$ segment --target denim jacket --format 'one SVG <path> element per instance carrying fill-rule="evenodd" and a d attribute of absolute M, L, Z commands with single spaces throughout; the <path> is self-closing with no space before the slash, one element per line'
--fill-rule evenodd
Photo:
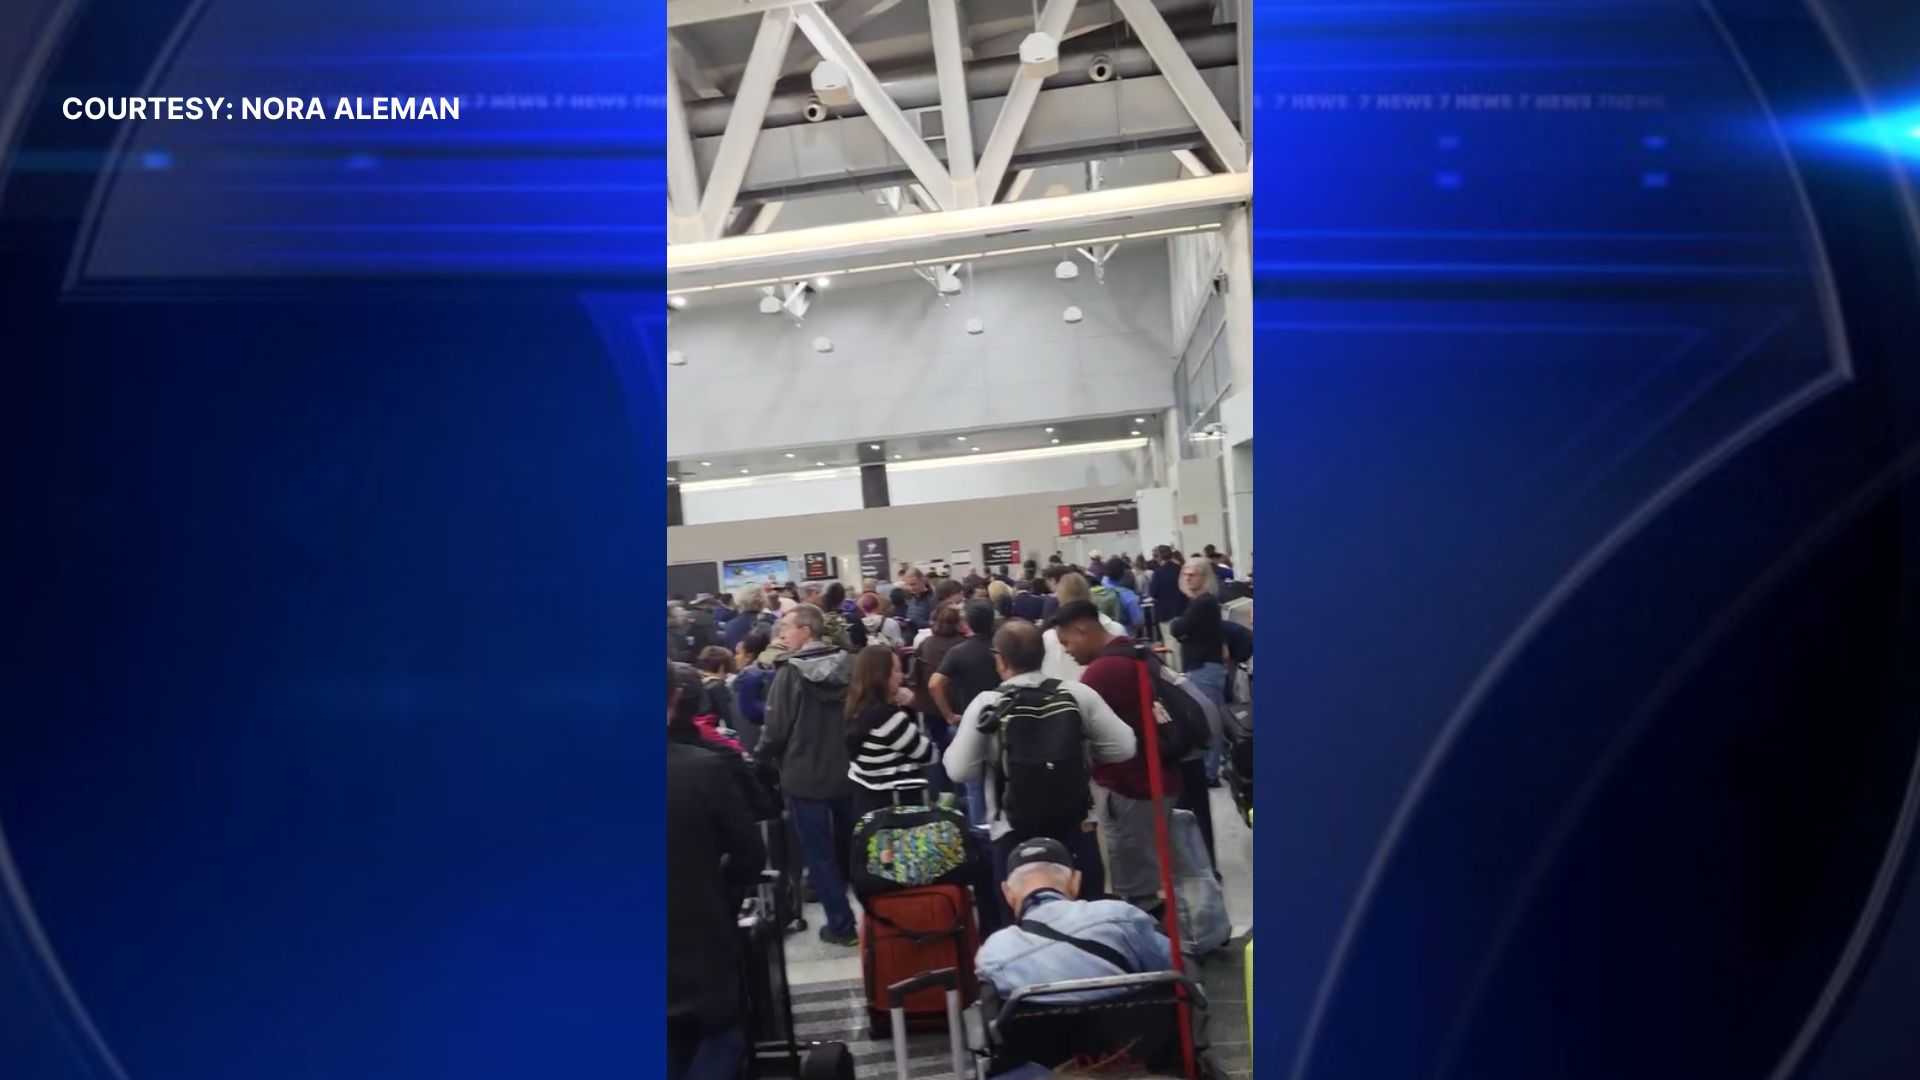
<path fill-rule="evenodd" d="M 977 952 L 976 967 L 982 980 L 990 982 L 1003 1000 L 1020 987 L 1066 980 L 1170 970 L 1172 965 L 1168 941 L 1152 917 L 1128 902 L 1116 900 L 1077 901 L 1051 889 L 1032 893 L 1023 908 L 1022 920 L 1037 921 L 1067 935 L 1103 944 L 1130 959 L 1130 970 L 1117 970 L 1112 963 L 1077 946 L 1032 934 L 1013 925 L 992 934 Z M 1084 1001 L 1113 996 L 1121 991 L 1103 990 L 1048 996 L 1048 1002 Z"/>

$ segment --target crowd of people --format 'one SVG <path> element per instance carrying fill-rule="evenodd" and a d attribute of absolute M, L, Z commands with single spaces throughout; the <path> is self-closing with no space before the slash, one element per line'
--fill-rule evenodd
<path fill-rule="evenodd" d="M 1049 921 L 1109 927 L 1116 947 L 1139 962 L 1166 966 L 1167 942 L 1151 940 L 1165 896 L 1154 853 L 1154 806 L 1185 809 L 1197 816 L 1211 861 L 1214 844 L 1208 789 L 1218 786 L 1221 751 L 1218 723 L 1170 721 L 1163 703 L 1188 695 L 1220 707 L 1250 692 L 1252 588 L 1212 546 L 1192 558 L 1165 547 L 1135 558 L 1090 556 L 1084 567 L 1056 556 L 996 575 L 953 578 L 903 564 L 890 580 L 868 579 L 853 593 L 839 582 L 750 586 L 727 596 L 674 597 L 669 604 L 668 830 L 671 849 L 669 1011 L 677 1071 L 689 1076 L 732 1076 L 698 1066 L 739 1050 L 741 1001 L 728 999 L 714 980 L 734 951 L 725 899 L 770 861 L 756 823 L 772 821 L 795 840 L 808 894 L 822 906 L 821 942 L 847 948 L 859 941 L 849 862 L 856 820 L 908 792 L 961 809 L 984 843 L 969 878 L 985 943 L 977 961 L 980 976 L 1007 994 L 1025 977 L 1113 974 L 1111 951 L 1070 949 L 1036 961 Z M 1147 739 L 1158 739 L 1162 804 L 1150 792 Z M 1142 667 L 1166 680 L 1150 705 L 1142 693 Z"/>

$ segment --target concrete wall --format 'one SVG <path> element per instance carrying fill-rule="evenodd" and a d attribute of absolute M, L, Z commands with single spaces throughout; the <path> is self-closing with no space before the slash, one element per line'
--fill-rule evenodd
<path fill-rule="evenodd" d="M 699 297 L 671 318 L 668 344 L 688 356 L 687 366 L 668 369 L 668 455 L 674 457 L 874 439 L 1162 409 L 1171 404 L 1171 326 L 1166 245 L 1146 241 L 1117 253 L 1108 263 L 1104 287 L 1084 262 L 1078 280 L 1057 282 L 1050 262 L 978 265 L 969 288 L 946 305 L 917 278 L 867 287 L 850 278 L 818 297 L 802 328 L 782 316 L 759 315 L 751 292 Z M 1083 308 L 1083 322 L 1067 325 L 1060 315 L 1069 304 Z M 985 321 L 985 334 L 968 336 L 964 323 L 975 315 Z M 833 339 L 833 353 L 814 353 L 811 341 L 823 335 Z"/>

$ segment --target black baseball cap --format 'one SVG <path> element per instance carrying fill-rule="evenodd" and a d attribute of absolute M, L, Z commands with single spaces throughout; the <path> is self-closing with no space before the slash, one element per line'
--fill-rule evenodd
<path fill-rule="evenodd" d="M 1075 869 L 1074 861 L 1066 846 L 1057 840 L 1047 837 L 1037 837 L 1023 842 L 1016 846 L 1009 856 L 1007 866 L 1008 873 L 1022 866 L 1034 863 L 1047 863 L 1060 865 L 1070 869 Z"/>

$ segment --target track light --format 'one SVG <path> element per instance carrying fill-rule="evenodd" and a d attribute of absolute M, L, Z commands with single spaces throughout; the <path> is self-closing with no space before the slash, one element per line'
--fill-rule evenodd
<path fill-rule="evenodd" d="M 812 70 L 810 78 L 812 89 L 817 99 L 825 105 L 837 107 L 854 104 L 854 96 L 847 71 L 838 64 L 828 60 L 821 60 Z"/>
<path fill-rule="evenodd" d="M 1024 73 L 1048 78 L 1059 71 L 1059 41 L 1051 35 L 1037 31 L 1026 36 L 1020 44 L 1019 54 Z"/>

